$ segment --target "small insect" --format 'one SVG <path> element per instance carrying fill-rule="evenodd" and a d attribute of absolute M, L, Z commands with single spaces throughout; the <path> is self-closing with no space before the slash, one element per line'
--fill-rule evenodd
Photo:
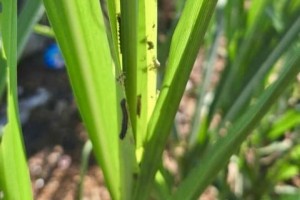
<path fill-rule="evenodd" d="M 148 49 L 149 50 L 153 49 L 154 47 L 154 46 L 153 42 L 149 41 L 147 41 Z"/>
<path fill-rule="evenodd" d="M 137 113 L 138 117 L 140 117 L 141 111 L 141 95 L 138 95 L 137 98 Z"/>
<path fill-rule="evenodd" d="M 159 68 L 160 66 L 160 62 L 155 58 L 157 57 L 153 57 L 152 59 L 153 65 L 150 66 L 149 70 L 154 70 Z"/>
<path fill-rule="evenodd" d="M 122 72 L 116 79 L 116 81 L 123 85 L 124 85 L 124 84 L 126 77 L 124 72 Z"/>
<path fill-rule="evenodd" d="M 139 42 L 144 43 L 146 43 L 148 47 L 147 49 L 150 50 L 154 48 L 154 43 L 152 41 L 148 40 L 148 36 L 147 36 Z"/>
<path fill-rule="evenodd" d="M 123 117 L 122 120 L 121 130 L 119 136 L 119 137 L 121 140 L 124 139 L 125 136 L 127 131 L 128 125 L 128 115 L 126 105 L 126 100 L 123 98 L 120 103 L 121 108 Z"/>

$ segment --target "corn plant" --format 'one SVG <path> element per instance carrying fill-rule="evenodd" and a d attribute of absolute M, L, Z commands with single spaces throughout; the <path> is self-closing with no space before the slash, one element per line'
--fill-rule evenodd
<path fill-rule="evenodd" d="M 123 1 L 110 1 L 100 4 L 98 0 L 83 1 L 53 0 L 43 0 L 45 9 L 66 63 L 71 85 L 83 120 L 93 147 L 94 154 L 104 174 L 106 184 L 112 199 L 147 199 L 152 198 L 163 199 L 197 199 L 200 195 L 226 165 L 232 155 L 237 153 L 241 145 L 269 111 L 271 107 L 299 73 L 300 51 L 298 42 L 300 4 L 296 0 L 276 2 L 270 0 L 230 1 L 220 4 L 216 10 L 217 0 L 187 0 L 182 10 L 178 6 L 180 14 L 169 42 L 167 61 L 161 64 L 166 67 L 161 85 L 157 92 L 157 72 L 160 66 L 157 53 L 157 0 Z M 2 53 L 0 69 L 0 86 L 5 87 L 5 81 L 8 107 L 7 112 L 8 123 L 1 129 L 0 158 L 0 194 L 6 199 L 32 199 L 18 116 L 16 81 L 17 60 L 35 21 L 42 1 L 29 1 L 23 12 L 25 17 L 17 16 L 16 0 L 1 0 L 1 19 Z M 169 185 L 162 166 L 162 154 L 168 139 L 178 107 L 201 44 L 208 50 L 204 81 L 199 90 L 197 110 L 187 147 L 189 155 L 183 165 L 184 172 L 183 180 L 177 185 Z M 208 90 L 218 45 L 221 37 L 226 37 L 227 61 L 220 82 L 212 92 Z M 222 115 L 221 122 L 214 128 L 209 127 L 217 113 Z M 275 73 L 278 79 L 269 83 L 266 78 Z M 209 102 L 205 101 L 205 96 L 212 93 L 214 98 Z M 276 20 L 276 13 L 281 13 L 280 20 Z M 287 128 L 296 126 L 297 120 Z M 269 176 L 276 173 L 276 166 Z M 226 134 L 221 137 L 220 133 L 225 130 Z M 183 1 L 178 1 L 179 5 L 183 5 Z M 251 2 L 251 6 L 244 5 Z"/>

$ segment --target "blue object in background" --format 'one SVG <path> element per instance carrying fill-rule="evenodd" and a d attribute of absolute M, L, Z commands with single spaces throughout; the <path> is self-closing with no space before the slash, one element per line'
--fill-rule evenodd
<path fill-rule="evenodd" d="M 60 69 L 64 68 L 65 64 L 65 63 L 62 56 L 59 48 L 58 45 L 54 43 L 55 44 L 51 44 L 45 51 L 44 56 L 44 61 L 47 67 L 47 68 L 52 69 Z"/>

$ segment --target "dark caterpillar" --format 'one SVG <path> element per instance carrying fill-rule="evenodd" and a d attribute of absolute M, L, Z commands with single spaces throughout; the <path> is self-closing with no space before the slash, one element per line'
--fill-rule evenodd
<path fill-rule="evenodd" d="M 119 136 L 119 137 L 121 140 L 124 139 L 125 136 L 127 132 L 128 124 L 128 115 L 126 105 L 126 100 L 123 98 L 120 103 L 121 108 L 123 117 L 122 120 L 121 130 Z"/>
<path fill-rule="evenodd" d="M 141 95 L 138 95 L 137 98 L 137 113 L 138 117 L 140 117 L 141 111 Z"/>

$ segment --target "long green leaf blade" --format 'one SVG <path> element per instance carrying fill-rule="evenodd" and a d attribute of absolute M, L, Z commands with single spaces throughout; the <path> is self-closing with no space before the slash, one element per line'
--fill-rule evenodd
<path fill-rule="evenodd" d="M 181 17 L 174 34 L 172 41 L 168 64 L 165 77 L 159 97 L 152 116 L 149 123 L 148 134 L 151 138 L 145 145 L 145 153 L 144 153 L 141 165 L 141 173 L 138 182 L 135 195 L 135 199 L 145 199 L 150 190 L 153 179 L 160 162 L 163 149 L 172 126 L 175 115 L 186 84 L 201 43 L 207 28 L 217 1 L 215 0 L 190 0 L 187 1 Z"/>
<path fill-rule="evenodd" d="M 137 100 L 136 96 L 137 92 L 137 45 L 138 41 L 137 37 L 138 25 L 137 27 L 138 21 L 138 1 L 132 0 L 126 1 L 122 0 L 120 3 L 121 8 L 121 12 L 120 27 L 121 28 L 120 35 L 120 39 L 122 59 L 123 70 L 125 79 L 125 84 L 126 96 L 128 100 L 129 114 L 134 134 L 136 134 L 136 122 Z"/>
<path fill-rule="evenodd" d="M 45 8 L 66 62 L 69 75 L 74 93 L 82 116 L 90 137 L 96 157 L 103 170 L 107 186 L 113 199 L 130 199 L 132 176 L 134 168 L 135 160 L 133 136 L 129 128 L 126 132 L 126 137 L 122 140 L 118 139 L 121 128 L 121 120 L 127 116 L 122 116 L 122 111 L 126 110 L 126 104 L 121 104 L 124 97 L 124 92 L 121 84 L 116 81 L 117 76 L 114 63 L 112 58 L 103 17 L 98 0 L 85 1 L 75 0 L 76 1 L 60 0 L 44 0 Z"/>
<path fill-rule="evenodd" d="M 136 116 L 137 126 L 136 128 L 137 132 L 136 139 L 137 147 L 141 147 L 149 136 L 147 136 L 147 129 L 149 121 L 155 105 L 156 99 L 156 79 L 157 69 L 159 64 L 156 58 L 157 46 L 157 5 L 156 0 L 139 0 L 138 33 L 138 41 L 137 48 L 138 46 L 137 59 L 137 94 L 136 92 L 137 106 Z"/>
<path fill-rule="evenodd" d="M 116 67 L 117 73 L 121 75 L 122 71 L 121 62 L 120 40 L 120 25 L 121 21 L 120 6 L 120 1 L 116 0 L 110 0 L 112 1 L 107 1 L 107 7 L 109 19 L 110 26 L 110 30 L 112 42 L 112 51 L 114 55 L 116 64 L 117 65 Z"/>
<path fill-rule="evenodd" d="M 18 44 L 17 46 L 18 58 L 20 57 L 22 53 L 33 27 L 40 18 L 41 16 L 44 12 L 44 8 L 42 4 L 42 0 L 29 0 L 31 1 L 26 1 L 24 7 L 21 12 L 18 18 L 18 31 L 17 40 Z"/>
<path fill-rule="evenodd" d="M 4 130 L 1 143 L 1 162 L 0 164 L 3 171 L 0 173 L 4 175 L 4 183 L 0 184 L 5 187 L 4 189 L 4 199 L 24 200 L 28 200 L 32 199 L 31 187 L 28 168 L 25 156 L 24 149 L 19 120 L 17 94 L 17 17 L 17 1 L 9 0 L 3 0 L 3 13 L 1 26 L 2 33 L 4 58 L 6 58 L 7 80 L 7 95 L 8 109 L 7 107 L 8 122 Z"/>
<path fill-rule="evenodd" d="M 20 14 L 18 17 L 17 28 L 17 47 L 18 59 L 20 58 L 26 43 L 32 31 L 32 28 L 37 21 L 43 13 L 43 11 L 42 0 L 34 0 L 30 1 L 26 1 L 25 5 Z M 1 55 L 0 60 L 0 97 L 1 97 L 4 91 L 6 80 L 5 62 Z"/>

